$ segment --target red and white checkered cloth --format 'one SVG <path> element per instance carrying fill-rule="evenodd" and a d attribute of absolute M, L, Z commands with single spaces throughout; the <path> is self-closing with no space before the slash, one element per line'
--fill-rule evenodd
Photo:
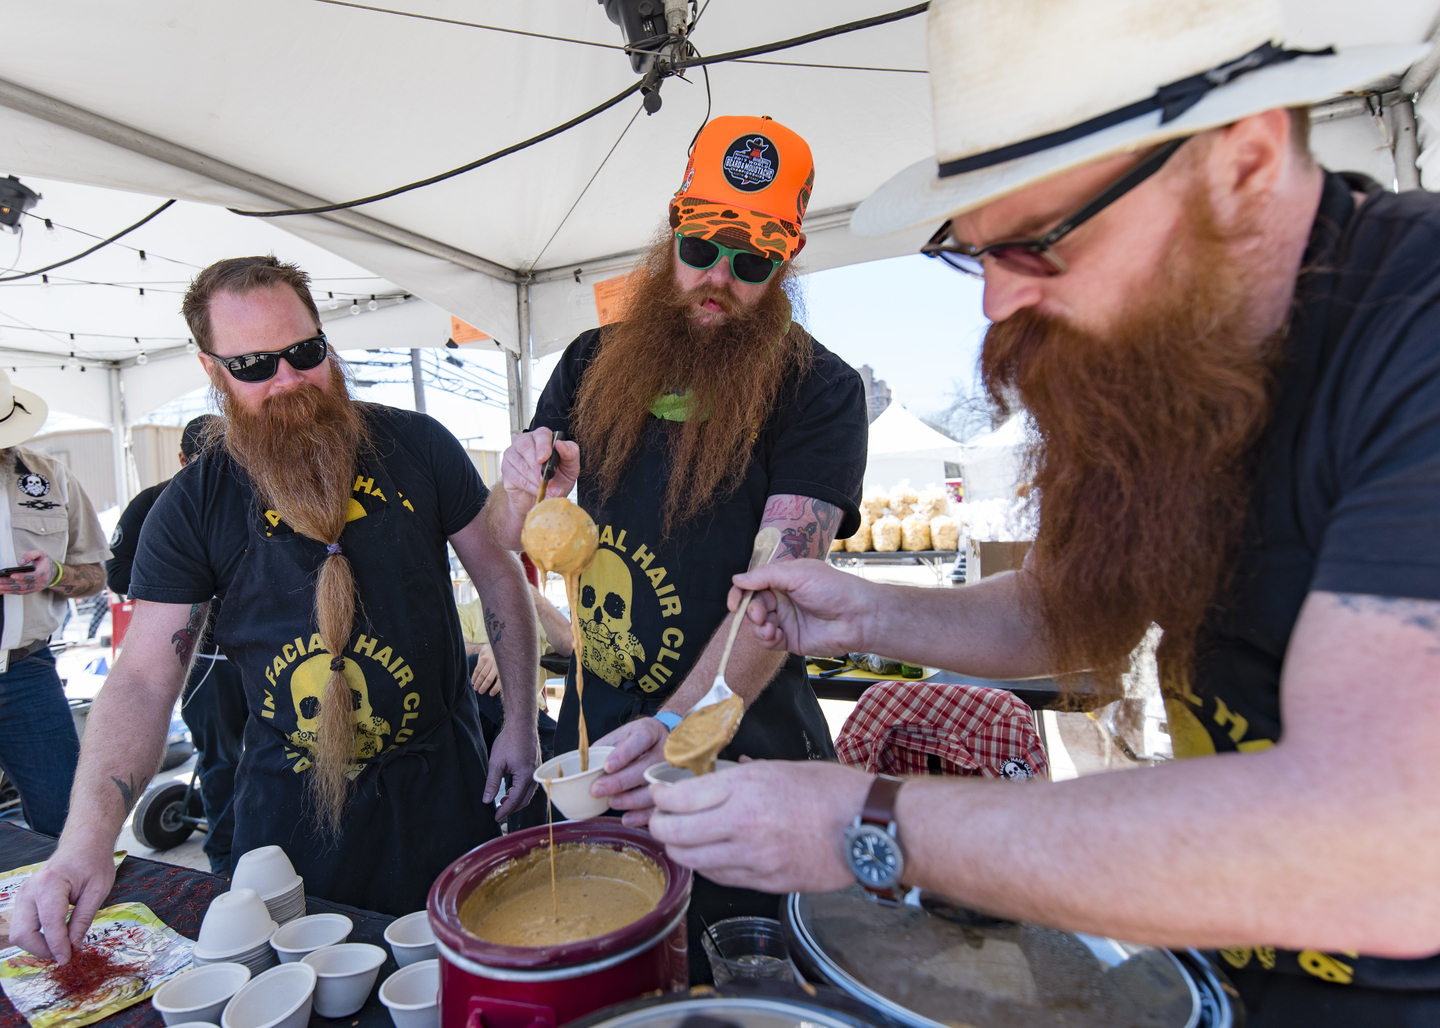
<path fill-rule="evenodd" d="M 866 691 L 847 720 L 835 745 L 839 760 L 870 772 L 904 776 L 934 774 L 1020 779 L 1033 777 L 1048 778 L 1048 761 L 1030 709 L 1006 689 L 897 681 L 879 684 Z"/>

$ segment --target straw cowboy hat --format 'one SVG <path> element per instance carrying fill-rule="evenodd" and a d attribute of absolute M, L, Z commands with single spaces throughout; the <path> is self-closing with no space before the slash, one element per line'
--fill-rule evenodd
<path fill-rule="evenodd" d="M 0 448 L 8 448 L 19 444 L 33 437 L 42 427 L 48 415 L 48 405 L 37 394 L 11 385 L 7 374 L 0 369 Z"/>
<path fill-rule="evenodd" d="M 1427 45 L 1374 45 L 1301 52 L 1284 48 L 1279 2 L 1269 0 L 931 0 L 926 33 L 937 154 L 893 176 L 855 211 L 851 227 L 859 235 L 878 235 L 952 217 L 1087 162 L 1215 128 L 1268 109 L 1309 105 L 1368 85 L 1405 68 L 1426 53 Z"/>

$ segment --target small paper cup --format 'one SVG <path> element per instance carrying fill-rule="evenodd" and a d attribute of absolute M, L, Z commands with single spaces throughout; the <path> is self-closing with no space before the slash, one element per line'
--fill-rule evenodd
<path fill-rule="evenodd" d="M 381 948 L 367 943 L 348 943 L 326 947 L 315 951 L 303 957 L 303 962 L 316 970 L 318 978 L 314 998 L 314 1011 L 324 1018 L 336 1018 L 348 1016 L 360 1010 L 368 998 L 387 953 Z"/>
<path fill-rule="evenodd" d="M 580 755 L 578 750 L 559 755 L 541 765 L 533 773 L 534 780 L 544 789 L 549 778 L 550 802 L 565 818 L 577 820 L 601 816 L 610 806 L 609 797 L 597 798 L 590 795 L 590 786 L 601 774 L 605 760 L 615 747 L 593 745 L 589 750 L 589 770 L 582 773 L 580 769 Z"/>
<path fill-rule="evenodd" d="M 439 974 L 437 959 L 426 959 L 402 968 L 390 976 L 379 989 L 379 999 L 389 1010 L 395 1028 L 439 1028 L 438 998 Z"/>
<path fill-rule="evenodd" d="M 280 964 L 254 978 L 237 992 L 224 1009 L 221 1019 L 221 1028 L 304 1028 L 309 1022 L 317 976 L 313 968 L 302 963 Z"/>
<path fill-rule="evenodd" d="M 353 928 L 353 922 L 347 916 L 331 913 L 322 913 L 296 919 L 277 929 L 271 938 L 271 945 L 282 963 L 294 963 L 318 949 L 343 943 L 347 940 Z"/>
<path fill-rule="evenodd" d="M 241 963 L 214 963 L 185 972 L 160 986 L 152 996 L 152 1005 L 169 1027 L 196 1022 L 217 1024 L 227 1003 L 251 978 L 251 970 Z"/>
<path fill-rule="evenodd" d="M 397 963 L 401 967 L 437 957 L 436 940 L 430 925 L 427 911 L 422 910 L 402 916 L 390 924 L 384 931 L 384 939 L 390 947 Z"/>
<path fill-rule="evenodd" d="M 665 761 L 649 766 L 644 772 L 644 777 L 647 782 L 653 785 L 670 785 L 682 780 L 695 777 L 691 769 L 672 766 Z M 720 759 L 716 759 L 714 772 L 731 769 L 740 766 L 737 762 Z"/>

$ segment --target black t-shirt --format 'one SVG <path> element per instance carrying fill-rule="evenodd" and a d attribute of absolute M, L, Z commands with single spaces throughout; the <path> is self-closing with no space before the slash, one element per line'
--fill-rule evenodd
<path fill-rule="evenodd" d="M 1228 601 L 1218 622 L 1199 642 L 1194 697 L 1166 703 L 1177 756 L 1266 749 L 1281 737 L 1280 675 L 1290 636 L 1307 594 L 1321 591 L 1440 600 L 1440 327 L 1440 197 L 1419 191 L 1393 195 L 1360 176 L 1327 174 L 1322 199 L 1302 268 L 1274 412 L 1267 430 L 1245 540 Z M 1440 989 L 1440 957 L 1411 962 L 1321 953 L 1242 949 L 1221 952 L 1230 966 L 1286 971 L 1327 981 L 1403 989 Z M 1361 700 L 1379 717 L 1384 699 L 1373 691 Z M 1369 194 L 1357 210 L 1350 189 Z"/>
<path fill-rule="evenodd" d="M 858 373 L 806 334 L 815 356 L 808 375 L 792 374 L 782 386 L 775 408 L 759 432 L 750 464 L 737 488 L 709 511 L 664 539 L 661 510 L 669 474 L 669 434 L 680 425 L 653 417 L 622 484 L 602 505 L 582 452 L 578 500 L 600 528 L 600 548 L 590 569 L 582 576 L 573 618 L 579 619 L 585 639 L 585 713 L 591 740 L 634 718 L 655 713 L 685 677 L 728 612 L 725 604 L 733 575 L 745 571 L 768 496 L 791 493 L 824 501 L 843 511 L 841 537 L 856 529 L 869 430 L 863 388 Z M 748 712 L 726 757 L 736 754 L 783 759 L 833 758 L 833 746 L 800 657 L 791 657 Z M 532 424 L 570 432 L 569 415 L 583 375 L 603 335 L 600 329 L 587 332 L 570 344 L 540 398 Z M 576 745 L 578 718 L 571 687 L 562 706 L 556 740 L 557 753 Z"/>
<path fill-rule="evenodd" d="M 173 478 L 144 522 L 131 580 L 131 594 L 147 601 L 187 605 L 218 597 L 224 607 L 213 631 L 217 644 L 242 673 L 251 715 L 237 779 L 235 853 L 273 842 L 284 847 L 314 895 L 370 909 L 402 914 L 423 907 L 430 883 L 452 859 L 497 833 L 492 810 L 481 803 L 486 760 L 450 580 L 446 540 L 476 518 L 488 494 L 475 468 L 453 435 L 425 415 L 364 404 L 371 440 L 353 487 L 350 515 L 339 542 L 353 570 L 358 603 L 354 630 L 345 654 L 345 673 L 356 699 L 356 788 L 337 847 L 315 832 L 303 788 L 320 696 L 331 664 L 314 621 L 315 580 L 327 547 L 295 532 L 273 512 L 261 509 L 245 474 L 220 447 L 207 451 Z"/>

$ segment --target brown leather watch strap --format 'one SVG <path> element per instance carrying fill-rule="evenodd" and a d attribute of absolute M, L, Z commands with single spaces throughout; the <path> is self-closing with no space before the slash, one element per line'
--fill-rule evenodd
<path fill-rule="evenodd" d="M 904 779 L 879 774 L 873 782 L 862 809 L 861 816 L 862 823 L 876 824 L 881 827 L 887 827 L 894 819 L 894 806 Z"/>

